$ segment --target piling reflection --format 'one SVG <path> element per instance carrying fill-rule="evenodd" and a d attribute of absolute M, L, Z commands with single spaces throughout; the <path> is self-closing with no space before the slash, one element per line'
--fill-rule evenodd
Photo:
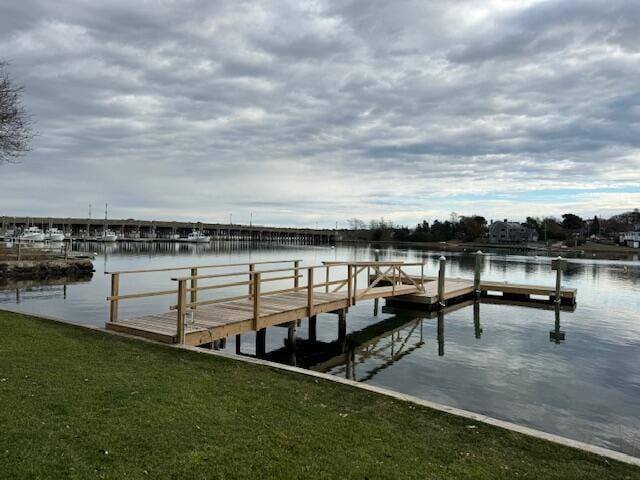
<path fill-rule="evenodd" d="M 553 329 L 549 331 L 549 340 L 557 344 L 564 343 L 566 336 L 565 331 L 561 330 L 561 312 L 573 312 L 576 306 L 565 306 L 537 300 L 523 301 L 495 298 L 479 298 L 448 306 L 436 312 L 417 311 L 387 306 L 382 307 L 381 312 L 391 316 L 346 335 L 346 322 L 339 319 L 337 337 L 334 341 L 321 341 L 317 339 L 317 318 L 308 320 L 308 338 L 295 338 L 295 329 L 290 329 L 284 347 L 268 352 L 261 353 L 261 358 L 343 376 L 358 381 L 368 381 L 382 371 L 419 349 L 433 345 L 439 357 L 444 357 L 446 353 L 446 315 L 471 307 L 473 324 L 469 329 L 475 339 L 481 340 L 483 333 L 481 318 L 481 303 L 511 305 L 520 307 L 554 311 L 555 319 Z M 425 325 L 435 324 L 435 341 L 431 343 L 425 337 Z M 378 314 L 378 305 L 374 304 L 374 319 Z"/>

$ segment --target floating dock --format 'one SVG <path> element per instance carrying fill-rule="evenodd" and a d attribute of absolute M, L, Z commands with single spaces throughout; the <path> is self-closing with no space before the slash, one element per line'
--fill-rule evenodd
<path fill-rule="evenodd" d="M 266 328 L 274 326 L 288 327 L 290 340 L 295 342 L 295 328 L 303 318 L 309 318 L 309 337 L 316 338 L 317 314 L 330 313 L 338 315 L 339 338 L 346 334 L 346 315 L 350 307 L 363 300 L 374 300 L 385 299 L 388 305 L 411 309 L 444 310 L 471 298 L 484 297 L 488 299 L 530 302 L 537 295 L 545 298 L 534 300 L 543 305 L 575 305 L 577 290 L 570 288 L 560 288 L 560 272 L 554 289 L 550 287 L 480 281 L 478 270 L 474 279 L 445 279 L 442 259 L 438 277 L 425 276 L 424 263 L 386 262 L 326 262 L 321 265 L 301 266 L 301 260 L 276 260 L 278 261 L 214 265 L 205 265 L 159 269 L 111 272 L 110 318 L 106 325 L 108 329 L 167 343 L 176 343 L 217 348 L 224 345 L 228 337 L 235 336 L 238 353 L 241 333 L 256 332 L 256 352 L 264 354 Z M 124 275 L 141 275 L 153 272 L 187 272 L 171 279 L 177 287 L 169 290 L 125 294 L 120 293 L 120 277 Z M 123 319 L 119 318 L 119 302 L 164 295 L 177 298 L 167 311 Z M 226 290 L 234 294 L 207 298 L 201 296 Z M 293 286 L 281 288 L 286 282 Z M 203 275 L 204 270 L 215 272 Z"/>

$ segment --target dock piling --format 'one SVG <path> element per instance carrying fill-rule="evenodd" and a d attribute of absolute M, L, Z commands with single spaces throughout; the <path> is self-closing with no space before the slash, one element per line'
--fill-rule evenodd
<path fill-rule="evenodd" d="M 317 316 L 314 315 L 308 318 L 308 335 L 309 341 L 316 341 L 317 339 Z"/>
<path fill-rule="evenodd" d="M 567 261 L 560 256 L 559 256 L 554 260 L 552 260 L 552 270 L 556 270 L 556 280 L 555 299 L 555 303 L 561 303 L 561 289 L 562 271 L 566 270 L 567 266 Z"/>
<path fill-rule="evenodd" d="M 439 259 L 438 287 L 438 302 L 441 308 L 445 306 L 445 281 L 446 259 L 443 255 Z"/>
<path fill-rule="evenodd" d="M 483 252 L 479 250 L 476 253 L 475 265 L 474 276 L 474 290 L 476 297 L 480 297 L 481 293 L 480 287 L 481 279 L 481 271 L 480 273 L 481 268 L 482 258 Z"/>

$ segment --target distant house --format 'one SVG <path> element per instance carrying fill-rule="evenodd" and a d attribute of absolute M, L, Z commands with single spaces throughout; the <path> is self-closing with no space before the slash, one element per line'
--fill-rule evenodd
<path fill-rule="evenodd" d="M 640 231 L 636 231 L 630 232 L 621 233 L 619 239 L 619 243 L 633 248 L 640 248 Z"/>
<path fill-rule="evenodd" d="M 517 222 L 510 222 L 506 220 L 493 222 L 489 225 L 489 242 L 499 244 L 510 244 L 530 242 L 538 242 L 538 234 L 536 230 L 529 228 L 526 224 L 522 224 Z"/>

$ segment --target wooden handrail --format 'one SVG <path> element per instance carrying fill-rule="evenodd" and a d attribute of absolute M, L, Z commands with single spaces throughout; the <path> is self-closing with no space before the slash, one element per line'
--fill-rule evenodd
<path fill-rule="evenodd" d="M 113 272 L 109 271 L 103 272 L 106 274 L 132 274 L 147 273 L 171 271 L 188 270 L 195 268 L 202 269 L 219 268 L 230 267 L 247 266 L 252 264 L 257 265 L 289 263 L 299 262 L 303 260 L 292 259 L 290 260 L 262 261 L 263 262 L 251 262 L 228 264 L 197 265 L 186 266 L 182 267 L 176 267 L 153 269 L 118 271 Z"/>

